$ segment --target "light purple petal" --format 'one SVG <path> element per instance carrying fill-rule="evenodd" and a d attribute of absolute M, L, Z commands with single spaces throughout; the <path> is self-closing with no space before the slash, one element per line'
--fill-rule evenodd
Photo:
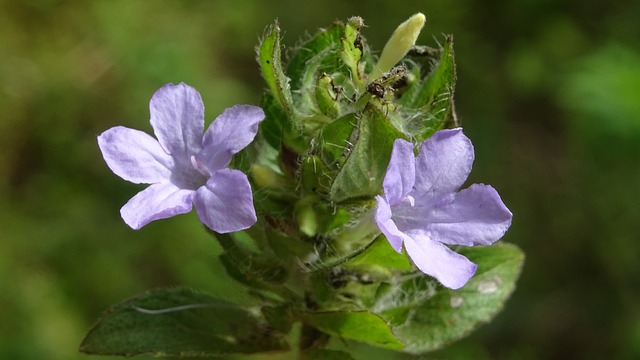
<path fill-rule="evenodd" d="M 399 253 L 403 252 L 402 251 L 403 237 L 405 236 L 402 232 L 398 230 L 397 226 L 391 218 L 392 214 L 389 204 L 385 198 L 380 196 L 376 196 L 377 204 L 375 212 L 375 220 L 380 230 L 386 237 L 393 249 Z"/>
<path fill-rule="evenodd" d="M 446 130 L 441 130 L 437 132 L 424 142 L 416 159 L 416 175 L 415 194 L 416 198 L 428 192 L 438 194 L 450 193 L 458 189 L 466 180 L 472 168 L 474 157 L 474 152 L 472 143 L 462 132 L 461 128 Z"/>
<path fill-rule="evenodd" d="M 424 223 L 423 229 L 428 232 L 432 239 L 446 244 L 471 246 L 480 245 L 490 245 L 502 237 L 511 224 L 512 214 L 502 201 L 496 190 L 489 185 L 479 184 L 474 184 L 449 198 L 431 209 L 422 209 L 417 207 L 417 216 L 421 216 Z"/>
<path fill-rule="evenodd" d="M 396 139 L 394 143 L 392 153 L 383 183 L 383 187 L 386 198 L 391 206 L 395 205 L 402 201 L 413 188 L 415 180 L 415 165 L 416 161 L 413 151 L 414 147 L 412 143 L 401 139 Z"/>
<path fill-rule="evenodd" d="M 173 166 L 173 159 L 162 148 L 157 140 L 144 132 L 119 126 L 107 130 L 98 136 L 98 143 L 104 159 L 110 169 L 117 175 L 125 180 L 135 183 L 156 183 L 166 181 L 170 178 Z"/>
<path fill-rule="evenodd" d="M 168 84 L 156 91 L 150 102 L 150 121 L 158 140 L 167 153 L 171 154 L 178 162 L 189 165 L 191 156 L 200 151 L 204 129 L 204 106 L 200 94 L 193 88 L 183 83 L 176 85 Z"/>
<path fill-rule="evenodd" d="M 254 207 L 251 189 L 246 175 L 240 171 L 231 169 L 223 169 L 215 172 L 205 185 L 197 190 L 194 200 L 195 207 L 199 217 L 202 222 L 211 229 L 219 233 L 226 233 L 241 230 L 251 227 L 257 220 Z"/>
<path fill-rule="evenodd" d="M 248 105 L 236 105 L 227 109 L 212 122 L 203 137 L 203 150 L 196 157 L 198 163 L 204 164 L 207 169 L 212 173 L 227 166 L 231 160 L 232 156 L 244 148 L 253 141 L 257 133 L 259 122 L 263 120 L 265 116 L 264 111 L 259 107 Z"/>
<path fill-rule="evenodd" d="M 456 289 L 463 287 L 476 271 L 477 265 L 468 260 L 467 258 L 453 251 L 442 244 L 431 239 L 422 232 L 417 231 L 409 233 L 409 237 L 404 243 L 407 253 L 419 269 L 423 272 L 434 277 L 447 288 Z"/>
<path fill-rule="evenodd" d="M 130 199 L 121 209 L 121 215 L 124 221 L 132 228 L 138 230 L 150 222 L 155 220 L 162 219 L 189 212 L 192 208 L 192 201 L 194 194 L 194 190 L 189 190 L 181 189 L 170 183 L 160 183 L 151 185 Z"/>

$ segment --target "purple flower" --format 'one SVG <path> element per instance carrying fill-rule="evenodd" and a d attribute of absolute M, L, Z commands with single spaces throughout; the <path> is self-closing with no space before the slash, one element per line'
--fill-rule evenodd
<path fill-rule="evenodd" d="M 194 204 L 201 221 L 212 230 L 221 233 L 231 232 L 247 228 L 257 222 L 250 185 L 246 175 L 240 171 L 227 168 L 233 155 L 248 145 L 254 138 L 258 130 L 258 124 L 266 116 L 261 108 L 248 105 L 237 105 L 227 109 L 211 123 L 204 133 L 204 107 L 200 94 L 192 87 L 182 83 L 178 85 L 168 84 L 159 89 L 150 100 L 150 121 L 158 140 L 143 132 L 119 126 L 111 128 L 98 136 L 98 143 L 108 167 L 117 175 L 129 182 L 151 184 L 126 203 L 121 210 L 122 219 L 133 229 L 139 229 L 152 221 L 190 212 Z"/>
<path fill-rule="evenodd" d="M 495 189 L 487 185 L 475 184 L 459 192 L 455 192 L 466 180 L 471 170 L 474 157 L 473 145 L 459 127 L 457 129 L 439 131 L 423 143 L 418 156 L 414 156 L 414 144 L 401 139 L 395 141 L 389 165 L 383 182 L 384 196 L 377 196 L 376 223 L 393 248 L 400 253 L 404 244 L 407 253 L 421 271 L 436 278 L 445 286 L 452 289 L 462 288 L 475 272 L 477 266 L 465 257 L 451 250 L 447 245 L 461 245 L 465 246 L 490 245 L 502 237 L 511 224 L 512 214 L 503 203 Z"/>

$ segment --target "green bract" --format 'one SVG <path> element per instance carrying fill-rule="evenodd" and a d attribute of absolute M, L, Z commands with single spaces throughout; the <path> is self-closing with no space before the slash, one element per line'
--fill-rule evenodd
<path fill-rule="evenodd" d="M 504 244 L 466 249 L 461 252 L 479 266 L 475 276 L 461 291 L 448 290 L 415 268 L 406 257 L 395 252 L 373 224 L 371 212 L 385 176 L 394 141 L 400 138 L 420 143 L 438 130 L 458 125 L 454 109 L 455 68 L 452 36 L 445 36 L 437 47 L 412 46 L 403 60 L 381 76 L 372 76 L 376 61 L 362 33 L 363 20 L 355 16 L 344 23 L 338 22 L 285 51 L 277 22 L 268 27 L 257 49 L 259 66 L 268 87 L 260 101 L 267 117 L 260 125 L 259 144 L 235 157 L 234 167 L 250 172 L 258 221 L 250 230 L 227 234 L 214 234 L 224 250 L 221 260 L 228 273 L 260 300 L 261 308 L 245 308 L 185 289 L 157 290 L 129 300 L 110 309 L 88 334 L 81 349 L 89 353 L 131 355 L 141 353 L 178 356 L 273 352 L 298 348 L 303 359 L 353 359 L 349 354 L 332 348 L 331 338 L 356 341 L 379 347 L 416 354 L 431 351 L 462 337 L 491 318 L 499 311 L 513 290 L 525 256 L 516 246 Z M 286 344 L 297 333 L 298 345 Z"/>

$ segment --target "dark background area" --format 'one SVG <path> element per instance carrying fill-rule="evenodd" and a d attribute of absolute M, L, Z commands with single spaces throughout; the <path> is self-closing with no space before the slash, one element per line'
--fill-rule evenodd
<path fill-rule="evenodd" d="M 418 43 L 432 45 L 445 33 L 454 34 L 458 73 L 456 110 L 476 148 L 476 160 L 470 181 L 492 184 L 516 216 L 504 240 L 519 245 L 528 255 L 518 288 L 499 317 L 467 338 L 423 359 L 640 359 L 640 2 L 583 0 L 453 1 L 323 1 L 313 2 L 249 0 L 191 1 L 100 0 L 96 1 L 0 0 L 0 359 L 88 359 L 75 351 L 84 333 L 107 306 L 149 288 L 181 284 L 243 301 L 242 295 L 218 262 L 219 247 L 203 230 L 194 213 L 153 223 L 139 231 L 130 230 L 119 217 L 119 208 L 142 187 L 124 182 L 108 170 L 97 148 L 96 135 L 112 126 L 121 125 L 150 132 L 148 102 L 154 91 L 166 83 L 184 81 L 202 92 L 208 122 L 233 103 L 257 103 L 263 87 L 253 50 L 264 28 L 278 18 L 289 48 L 302 35 L 357 14 L 365 19 L 364 33 L 372 48 L 380 50 L 395 27 L 416 11 L 424 12 L 428 21 Z M 358 346 L 358 350 L 387 359 L 391 354 Z"/>

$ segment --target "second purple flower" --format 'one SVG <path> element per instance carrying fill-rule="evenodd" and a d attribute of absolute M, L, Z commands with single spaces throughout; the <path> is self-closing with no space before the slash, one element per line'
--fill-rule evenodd
<path fill-rule="evenodd" d="M 421 271 L 436 278 L 447 288 L 460 289 L 475 273 L 477 266 L 465 257 L 451 250 L 447 245 L 461 245 L 466 246 L 489 245 L 501 238 L 511 224 L 512 214 L 504 204 L 495 189 L 487 185 L 475 184 L 461 191 L 456 191 L 466 180 L 471 170 L 474 157 L 472 142 L 458 129 L 438 131 L 421 145 L 418 157 L 414 156 L 414 144 L 401 139 L 395 141 L 391 157 L 383 183 L 384 196 L 377 196 L 375 219 L 379 228 L 394 249 L 400 253 L 403 248 Z"/>

